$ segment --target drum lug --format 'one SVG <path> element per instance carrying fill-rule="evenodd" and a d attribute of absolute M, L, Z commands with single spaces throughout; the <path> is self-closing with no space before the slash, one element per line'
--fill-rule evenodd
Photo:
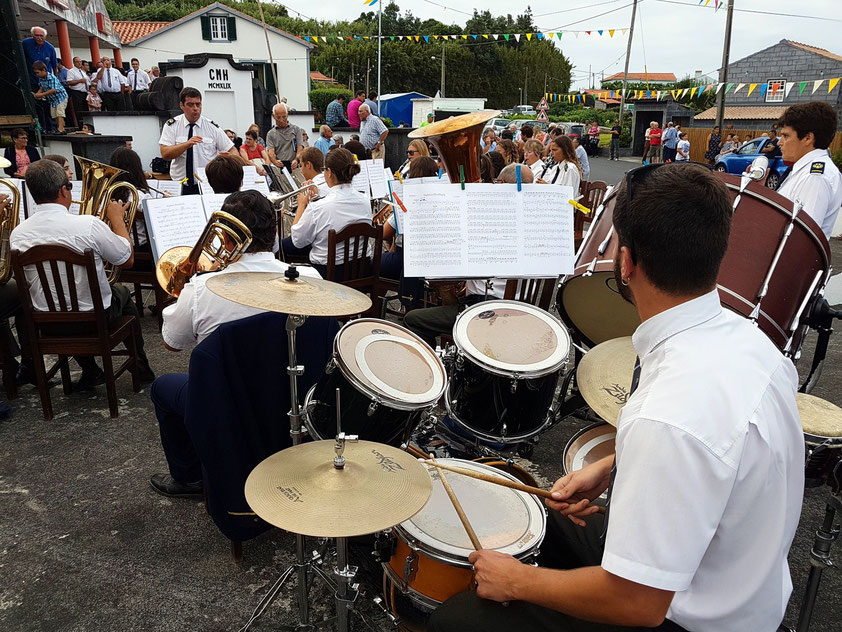
<path fill-rule="evenodd" d="M 327 374 L 331 374 L 337 367 L 336 359 L 335 358 L 331 358 L 327 364 L 325 369 L 325 373 Z"/>
<path fill-rule="evenodd" d="M 588 266 L 586 270 L 583 275 L 584 276 L 591 276 L 593 273 L 599 257 L 595 257 Z"/>
<path fill-rule="evenodd" d="M 368 417 L 372 417 L 375 413 L 379 407 L 380 403 L 378 400 L 373 400 L 370 404 L 368 408 L 367 415 Z"/>
<path fill-rule="evenodd" d="M 457 370 L 461 370 L 464 366 L 464 362 L 465 362 L 463 354 L 457 352 L 455 355 L 455 367 Z"/>
<path fill-rule="evenodd" d="M 384 563 L 389 561 L 394 553 L 396 547 L 396 543 L 395 539 L 392 535 L 391 528 L 387 530 L 377 533 L 375 537 L 374 548 L 372 555 L 377 563 Z"/>
<path fill-rule="evenodd" d="M 510 384 L 510 391 L 512 394 L 516 393 L 518 385 L 518 382 L 519 376 L 516 375 L 511 379 Z"/>
<path fill-rule="evenodd" d="M 414 551 L 408 555 L 405 560 L 403 574 L 403 592 L 407 590 L 410 581 L 414 580 L 418 569 L 417 566 L 418 556 Z"/>

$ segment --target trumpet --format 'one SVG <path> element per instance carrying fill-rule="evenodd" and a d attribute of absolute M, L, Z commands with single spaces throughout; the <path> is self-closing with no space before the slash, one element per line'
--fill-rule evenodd
<path fill-rule="evenodd" d="M 156 277 L 161 287 L 170 295 L 177 298 L 190 278 L 200 270 L 209 270 L 214 263 L 220 270 L 237 261 L 247 250 L 253 239 L 250 229 L 233 215 L 222 211 L 218 211 L 213 213 L 195 246 L 179 246 L 171 248 L 161 255 L 156 265 Z M 226 237 L 235 245 L 231 251 L 226 246 Z"/>
<path fill-rule="evenodd" d="M 283 193 L 276 191 L 270 191 L 267 197 L 276 210 L 284 210 L 285 202 L 289 199 L 312 187 L 316 187 L 315 183 L 306 185 L 287 193 Z M 322 194 L 318 194 L 310 199 L 311 202 L 322 198 Z"/>
<path fill-rule="evenodd" d="M 92 160 L 74 155 L 82 170 L 82 186 L 79 215 L 95 215 L 110 225 L 106 215 L 106 209 L 115 192 L 121 188 L 128 189 L 132 197 L 131 204 L 123 219 L 128 233 L 131 235 L 135 217 L 140 200 L 139 192 L 134 186 L 126 182 L 119 182 L 112 184 L 114 179 L 126 171 Z M 113 284 L 119 277 L 120 269 L 110 264 L 104 264 L 108 282 Z"/>
<path fill-rule="evenodd" d="M 7 205 L 4 210 L 0 213 L 0 284 L 5 284 L 10 278 L 12 273 L 11 264 L 10 235 L 19 223 L 21 196 L 20 192 L 10 179 L 0 179 L 0 183 L 9 189 L 11 196 L 11 204 Z"/>

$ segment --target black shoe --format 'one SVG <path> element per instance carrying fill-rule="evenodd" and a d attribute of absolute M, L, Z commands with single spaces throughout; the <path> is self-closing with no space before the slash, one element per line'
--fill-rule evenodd
<path fill-rule="evenodd" d="M 201 480 L 193 483 L 182 483 L 176 480 L 170 474 L 155 474 L 151 476 L 150 483 L 153 490 L 162 495 L 167 497 L 182 498 L 195 498 L 200 499 L 204 498 L 203 487 L 203 483 Z"/>
<path fill-rule="evenodd" d="M 139 361 L 138 366 L 139 380 L 142 385 L 147 385 L 152 383 L 156 379 L 156 375 L 149 366 L 147 362 Z"/>
<path fill-rule="evenodd" d="M 105 383 L 105 373 L 100 369 L 98 367 L 96 371 L 83 371 L 81 377 L 76 381 L 72 383 L 72 388 L 73 392 L 80 391 L 90 390 Z"/>

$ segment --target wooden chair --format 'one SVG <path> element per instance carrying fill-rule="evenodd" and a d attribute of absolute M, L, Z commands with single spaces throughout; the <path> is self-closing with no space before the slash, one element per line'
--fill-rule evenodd
<path fill-rule="evenodd" d="M 7 354 L 5 349 L 0 344 L 0 371 L 2 371 L 2 382 L 5 393 L 8 400 L 16 399 L 17 395 L 16 374 L 16 366 L 13 358 Z"/>
<path fill-rule="evenodd" d="M 552 295 L 557 277 L 551 278 L 519 279 L 511 279 L 507 281 L 504 295 L 504 299 L 510 300 L 514 300 L 531 304 L 545 310 L 549 311 Z"/>
<path fill-rule="evenodd" d="M 383 239 L 382 227 L 376 227 L 367 223 L 350 224 L 338 233 L 334 230 L 329 231 L 328 256 L 326 279 L 337 282 L 369 295 L 372 300 L 372 308 L 364 315 L 376 317 L 383 311 L 378 303 L 381 295 L 381 281 L 379 276 Z M 344 255 L 342 261 L 336 262 L 336 247 L 344 244 Z M 343 267 L 339 274 L 339 266 Z M 372 248 L 371 239 L 374 243 Z"/>
<path fill-rule="evenodd" d="M 47 381 L 60 369 L 64 393 L 69 394 L 71 390 L 68 357 L 73 356 L 101 356 L 105 375 L 107 396 L 111 418 L 119 416 L 115 380 L 127 369 L 131 372 L 133 392 L 139 392 L 141 388 L 136 359 L 135 333 L 139 325 L 135 316 L 124 316 L 109 328 L 103 306 L 93 251 L 88 249 L 82 254 L 62 246 L 37 246 L 23 252 L 12 251 L 12 264 L 17 281 L 22 313 L 28 328 L 37 384 L 45 419 L 52 420 L 53 412 Z M 34 267 L 42 289 L 56 288 L 56 299 L 50 291 L 41 290 L 48 307 L 47 311 L 34 310 L 30 293 L 30 284 L 24 272 L 24 267 Z M 82 311 L 79 307 L 76 282 L 76 274 L 82 274 L 87 281 L 94 307 L 93 311 Z M 49 372 L 45 369 L 44 355 L 55 354 L 59 359 Z M 115 372 L 112 356 L 128 356 Z M 120 343 L 126 346 L 126 351 L 112 351 Z"/>
<path fill-rule="evenodd" d="M 592 221 L 594 212 L 602 203 L 607 191 L 607 183 L 603 181 L 592 181 L 590 182 L 583 182 L 580 188 L 580 192 L 582 196 L 581 204 L 591 210 L 591 214 L 587 215 L 577 210 L 574 213 L 574 243 L 577 250 L 583 239 L 585 220 Z"/>
<path fill-rule="evenodd" d="M 133 292 L 138 313 L 142 318 L 144 314 L 144 305 L 142 293 L 143 289 L 151 289 L 154 293 L 159 332 L 162 327 L 163 321 L 162 311 L 170 297 L 159 285 L 155 272 L 155 262 L 151 250 L 139 249 L 139 240 L 136 221 L 132 229 L 132 238 L 134 254 L 134 264 L 132 268 L 120 270 L 119 282 L 126 284 L 133 285 Z"/>

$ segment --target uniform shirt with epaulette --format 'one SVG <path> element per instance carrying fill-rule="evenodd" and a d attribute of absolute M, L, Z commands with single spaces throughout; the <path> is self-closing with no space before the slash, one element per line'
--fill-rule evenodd
<path fill-rule="evenodd" d="M 193 136 L 201 136 L 203 141 L 193 146 L 193 159 L 194 171 L 204 167 L 219 154 L 229 151 L 233 147 L 233 143 L 219 126 L 209 119 L 200 116 L 193 128 Z M 186 115 L 182 114 L 166 122 L 163 127 L 159 144 L 165 146 L 172 146 L 184 143 L 188 140 L 189 126 Z M 186 163 L 189 149 L 171 161 L 170 172 L 172 180 L 181 181 L 186 177 Z"/>
<path fill-rule="evenodd" d="M 794 202 L 801 202 L 803 209 L 821 228 L 825 235 L 829 240 L 842 203 L 842 175 L 832 160 L 826 149 L 816 149 L 807 153 L 793 165 L 791 171 L 778 190 L 780 194 Z"/>

